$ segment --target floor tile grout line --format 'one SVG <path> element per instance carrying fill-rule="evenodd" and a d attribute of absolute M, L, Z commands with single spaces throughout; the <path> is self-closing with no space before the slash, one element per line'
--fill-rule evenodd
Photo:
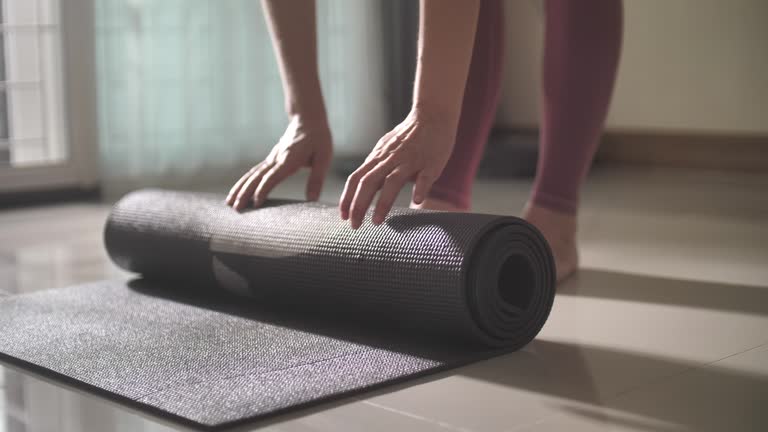
<path fill-rule="evenodd" d="M 365 404 L 410 418 L 422 421 L 439 426 L 439 427 L 444 428 L 458 432 L 474 432 L 473 430 L 453 425 L 449 423 L 432 419 L 402 410 L 390 407 L 367 400 L 360 401 Z"/>
<path fill-rule="evenodd" d="M 653 378 L 650 383 L 638 385 L 615 394 L 606 398 L 603 402 L 606 403 L 618 400 L 630 393 L 640 390 L 656 386 L 659 379 L 674 378 L 694 371 L 705 370 L 712 365 L 732 357 L 740 355 L 763 347 L 768 345 L 768 341 L 760 344 L 723 357 L 713 361 L 687 367 L 677 372 Z M 550 415 L 546 415 L 538 419 L 522 425 L 518 425 L 505 432 L 520 432 L 529 429 L 552 419 L 556 419 L 564 416 L 564 413 L 554 413 Z M 599 405 L 589 404 L 604 409 L 611 409 L 604 404 Z"/>
<path fill-rule="evenodd" d="M 562 412 L 559 412 L 548 415 L 543 416 L 533 421 L 523 424 L 515 426 L 511 429 L 504 430 L 507 432 L 518 432 L 526 430 L 530 430 L 530 429 L 547 421 L 551 419 L 555 419 L 564 415 Z"/>
<path fill-rule="evenodd" d="M 714 364 L 724 360 L 762 347 L 768 345 L 768 341 L 760 344 L 723 357 L 716 360 L 699 364 L 693 364 L 678 371 L 668 374 L 661 375 L 653 378 L 645 383 L 637 385 L 619 392 L 604 399 L 604 403 L 612 402 L 620 399 L 630 393 L 640 390 L 654 387 L 663 379 L 674 379 L 687 374 L 697 371 L 703 371 L 710 367 Z"/>
<path fill-rule="evenodd" d="M 768 341 L 767 341 L 747 349 L 742 350 L 742 351 L 731 354 L 705 364 L 701 367 L 702 369 L 732 357 L 740 355 L 760 348 L 768 345 Z"/>

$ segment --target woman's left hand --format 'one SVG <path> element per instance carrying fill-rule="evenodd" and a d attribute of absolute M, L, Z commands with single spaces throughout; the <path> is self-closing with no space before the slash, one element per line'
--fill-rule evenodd
<path fill-rule="evenodd" d="M 406 119 L 380 139 L 364 163 L 348 177 L 339 205 L 342 219 L 349 220 L 352 228 L 356 229 L 360 227 L 376 193 L 381 191 L 371 221 L 377 225 L 384 221 L 401 189 L 410 181 L 415 181 L 412 198 L 414 203 L 419 204 L 425 199 L 432 185 L 438 178 L 450 157 L 456 134 L 456 122 L 438 118 L 415 110 L 410 113 Z"/>

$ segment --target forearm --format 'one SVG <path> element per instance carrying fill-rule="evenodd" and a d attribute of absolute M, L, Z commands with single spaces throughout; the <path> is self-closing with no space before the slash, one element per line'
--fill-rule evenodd
<path fill-rule="evenodd" d="M 326 117 L 318 70 L 316 34 L 316 11 L 315 0 L 262 0 L 263 5 L 272 41 L 277 57 L 285 98 L 286 111 L 290 116 L 298 115 L 307 119 L 317 119 L 325 121 Z"/>
<path fill-rule="evenodd" d="M 417 66 L 413 99 L 413 108 L 415 112 L 438 117 L 455 126 L 458 122 L 473 48 L 479 9 L 479 0 L 420 0 L 420 24 Z"/>

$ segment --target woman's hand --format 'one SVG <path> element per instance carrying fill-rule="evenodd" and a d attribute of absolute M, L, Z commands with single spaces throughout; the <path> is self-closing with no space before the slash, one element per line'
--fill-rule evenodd
<path fill-rule="evenodd" d="M 311 124 L 302 120 L 299 116 L 293 116 L 285 132 L 266 159 L 252 168 L 241 177 L 231 189 L 226 199 L 226 203 L 239 211 L 245 208 L 252 203 L 254 207 L 259 207 L 266 199 L 271 190 L 284 179 L 295 173 L 302 167 L 307 167 L 311 168 L 306 190 L 307 200 L 314 201 L 319 198 L 323 183 L 332 159 L 332 139 L 330 129 L 325 121 L 316 122 Z"/>
<path fill-rule="evenodd" d="M 374 224 L 381 224 L 390 210 L 398 194 L 408 181 L 415 181 L 413 192 L 413 201 L 418 204 L 424 200 L 433 184 L 440 175 L 450 156 L 456 136 L 456 120 L 428 116 L 414 109 L 406 119 L 380 139 L 364 163 L 348 177 L 339 205 L 342 219 L 349 220 L 353 229 L 361 227 L 363 219 L 377 192 L 380 192 L 372 220 Z"/>
<path fill-rule="evenodd" d="M 472 52 L 480 0 L 420 0 L 419 42 L 413 108 L 408 117 L 379 141 L 362 166 L 349 176 L 339 204 L 342 219 L 349 220 L 355 230 L 361 225 L 366 212 L 376 193 L 381 191 L 372 218 L 374 224 L 381 224 L 390 210 L 399 192 L 408 181 L 414 180 L 413 202 L 420 205 L 448 161 L 453 148 Z"/>

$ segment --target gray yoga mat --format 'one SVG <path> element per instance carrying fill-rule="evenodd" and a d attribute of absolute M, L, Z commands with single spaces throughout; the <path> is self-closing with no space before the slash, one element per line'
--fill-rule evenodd
<path fill-rule="evenodd" d="M 463 364 L 519 348 L 532 341 L 547 319 L 554 297 L 554 264 L 548 245 L 536 229 L 518 217 L 430 212 L 396 208 L 381 227 L 366 222 L 357 232 L 340 219 L 335 205 L 271 200 L 265 207 L 240 214 L 225 206 L 220 195 L 144 189 L 128 195 L 115 205 L 105 227 L 105 247 L 116 264 L 141 276 L 131 281 L 106 281 L 18 296 L 0 297 L 0 360 L 170 419 L 205 428 L 219 428 L 270 417 L 319 402 Z"/>

